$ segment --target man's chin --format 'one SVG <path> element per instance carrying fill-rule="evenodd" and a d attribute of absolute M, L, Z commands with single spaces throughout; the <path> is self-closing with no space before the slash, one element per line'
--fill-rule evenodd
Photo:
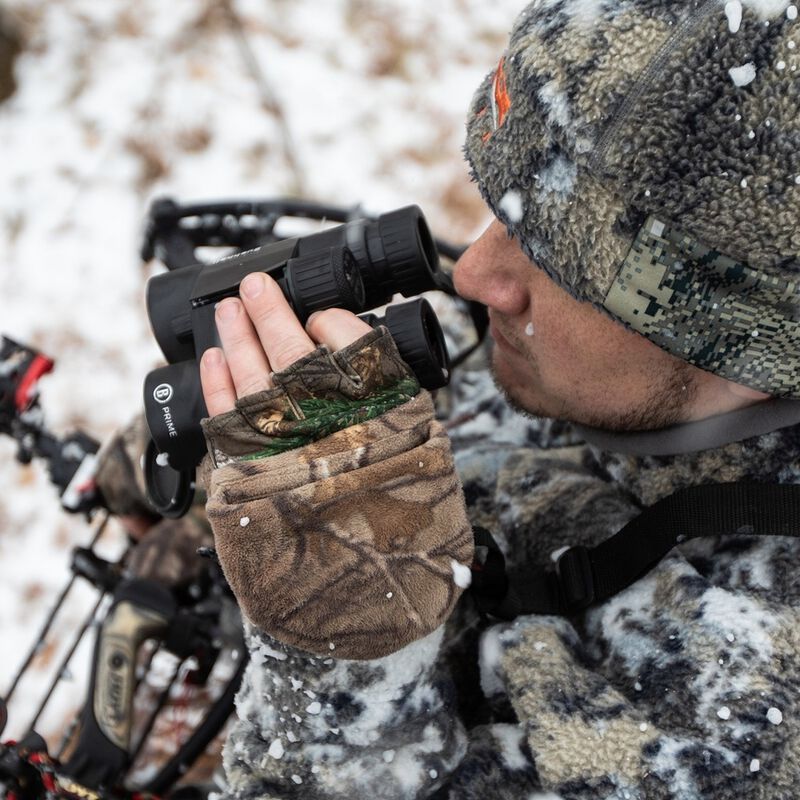
<path fill-rule="evenodd" d="M 544 408 L 532 403 L 532 399 L 528 394 L 515 380 L 515 375 L 509 364 L 503 360 L 502 355 L 498 356 L 496 348 L 491 361 L 491 373 L 493 381 L 497 389 L 503 396 L 508 405 L 516 412 L 527 417 L 534 418 L 547 416 Z M 499 359 L 503 363 L 498 363 Z"/>
<path fill-rule="evenodd" d="M 490 370 L 496 387 L 513 410 L 528 418 L 547 418 L 604 430 L 621 432 L 628 431 L 657 430 L 685 421 L 686 410 L 696 395 L 696 382 L 690 373 L 688 365 L 679 364 L 678 368 L 653 385 L 647 399 L 639 404 L 619 408 L 577 407 L 574 403 L 574 397 L 559 397 L 551 395 L 537 394 L 535 379 L 531 377 L 530 384 L 523 385 L 520 379 L 526 376 L 527 359 L 522 359 L 522 365 L 514 363 L 495 347 L 492 354 Z"/>

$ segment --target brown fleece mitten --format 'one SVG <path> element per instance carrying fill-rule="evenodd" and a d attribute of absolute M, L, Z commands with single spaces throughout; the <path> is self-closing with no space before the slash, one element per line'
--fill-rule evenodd
<path fill-rule="evenodd" d="M 273 378 L 277 388 L 244 398 L 233 411 L 203 422 L 215 468 L 210 478 L 208 512 L 224 572 L 247 618 L 280 641 L 310 652 L 351 659 L 371 659 L 384 656 L 435 630 L 449 615 L 466 582 L 473 549 L 472 536 L 446 433 L 433 416 L 433 404 L 403 363 L 388 332 L 382 327 L 333 355 L 322 347 Z"/>

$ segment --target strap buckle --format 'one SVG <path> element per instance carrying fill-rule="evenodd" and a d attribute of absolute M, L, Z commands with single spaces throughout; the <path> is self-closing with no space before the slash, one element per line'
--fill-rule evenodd
<path fill-rule="evenodd" d="M 568 611 L 576 611 L 585 609 L 593 603 L 596 597 L 594 575 L 588 549 L 584 546 L 580 545 L 568 548 L 557 560 L 556 567 L 561 593 Z"/>

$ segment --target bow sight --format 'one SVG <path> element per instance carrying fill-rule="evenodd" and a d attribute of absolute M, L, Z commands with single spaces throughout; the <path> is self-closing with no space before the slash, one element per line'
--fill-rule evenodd
<path fill-rule="evenodd" d="M 0 733 L 4 730 L 10 706 L 12 722 L 18 728 L 20 711 L 27 716 L 21 741 L 0 743 L 0 796 L 22 800 L 45 798 L 147 798 L 169 791 L 221 730 L 230 715 L 246 661 L 240 615 L 217 562 L 208 560 L 188 587 L 167 587 L 153 580 L 131 574 L 129 566 L 132 544 L 115 562 L 103 558 L 95 551 L 110 518 L 94 479 L 98 442 L 80 431 L 61 438 L 46 430 L 38 402 L 38 380 L 53 368 L 53 361 L 33 349 L 5 337 L 0 340 L 0 432 L 16 439 L 19 460 L 25 464 L 35 457 L 45 460 L 65 510 L 87 514 L 96 524 L 88 546 L 72 548 L 70 576 L 0 703 Z M 73 661 L 85 636 L 97 630 L 87 692 L 78 698 L 84 704 L 51 747 L 35 730 L 59 687 L 70 678 Z M 149 750 L 151 735 L 176 690 L 201 690 L 207 697 L 201 713 L 185 736 L 172 743 L 159 764 L 149 764 L 145 781 L 137 778 Z M 17 689 L 29 668 L 48 651 L 59 658 L 36 706 L 27 709 L 18 702 Z M 78 582 L 86 582 L 97 591 L 83 622 L 61 642 L 60 614 Z"/>
<path fill-rule="evenodd" d="M 418 206 L 409 206 L 368 220 L 356 211 L 283 201 L 221 203 L 182 207 L 170 200 L 160 200 L 152 205 L 143 256 L 159 256 L 173 271 L 153 277 L 148 284 L 148 312 L 155 337 L 170 365 L 150 372 L 144 384 L 145 412 L 153 441 L 144 461 L 150 499 L 162 515 L 179 518 L 191 505 L 195 468 L 206 451 L 200 420 L 207 415 L 200 383 L 198 362 L 205 350 L 220 343 L 214 319 L 214 308 L 222 299 L 238 295 L 240 281 L 252 271 L 262 271 L 275 279 L 302 323 L 315 311 L 338 306 L 359 313 L 389 303 L 395 294 L 411 297 L 432 289 L 453 293 L 451 278 L 439 270 L 439 250 L 455 259 L 461 250 L 435 241 Z M 441 327 L 428 301 L 420 298 L 403 304 L 389 305 L 384 316 L 368 313 L 361 315 L 371 326 L 386 325 L 401 355 L 425 388 L 436 389 L 448 383 L 450 363 Z M 275 232 L 275 222 L 288 215 L 339 221 L 345 223 L 307 236 L 283 238 Z M 202 244 L 230 245 L 243 251 L 214 262 L 200 263 L 195 248 Z"/>
<path fill-rule="evenodd" d="M 98 505 L 97 489 L 93 481 L 95 458 L 99 445 L 94 439 L 80 432 L 75 432 L 63 439 L 54 436 L 45 429 L 41 421 L 41 411 L 38 404 L 38 380 L 53 369 L 53 361 L 32 348 L 18 343 L 4 335 L 0 340 L 0 433 L 12 436 L 18 445 L 17 459 L 26 465 L 35 456 L 45 459 L 50 470 L 52 481 L 60 490 L 62 504 L 67 511 L 76 512 L 90 509 Z"/>

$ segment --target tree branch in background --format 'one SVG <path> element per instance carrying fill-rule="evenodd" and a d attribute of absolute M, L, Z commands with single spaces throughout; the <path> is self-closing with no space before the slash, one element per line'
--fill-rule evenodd
<path fill-rule="evenodd" d="M 292 185 L 289 190 L 300 197 L 306 193 L 304 176 L 292 142 L 292 137 L 284 110 L 268 82 L 248 40 L 243 22 L 234 5 L 234 0 L 222 0 L 221 5 L 234 37 L 245 67 L 254 81 L 260 94 L 263 108 L 273 116 L 280 130 L 283 155 L 292 175 Z"/>

